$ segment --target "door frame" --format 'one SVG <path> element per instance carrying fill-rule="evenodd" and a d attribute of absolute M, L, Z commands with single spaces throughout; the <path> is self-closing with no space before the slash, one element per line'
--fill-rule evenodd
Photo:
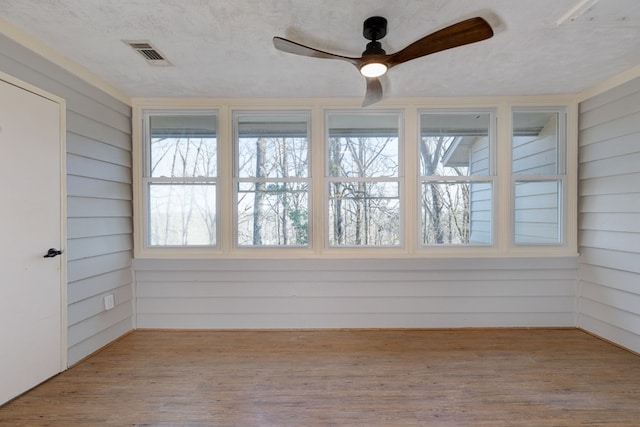
<path fill-rule="evenodd" d="M 66 160 L 66 100 L 53 94 L 4 72 L 0 71 L 0 79 L 12 85 L 57 103 L 59 107 L 60 127 L 59 125 L 60 133 L 59 138 L 60 146 L 59 151 L 60 173 L 60 219 L 60 237 L 59 248 L 63 251 L 60 270 L 60 329 L 61 333 L 60 340 L 60 362 L 59 373 L 67 369 L 68 353 L 68 335 L 67 290 L 67 261 L 66 252 L 67 234 L 66 225 L 67 221 Z"/>

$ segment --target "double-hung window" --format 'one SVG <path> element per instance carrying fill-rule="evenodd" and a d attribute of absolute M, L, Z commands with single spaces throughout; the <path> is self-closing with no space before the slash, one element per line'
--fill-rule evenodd
<path fill-rule="evenodd" d="M 217 184 L 218 178 L 217 116 L 215 112 L 207 111 L 182 111 L 178 112 L 148 111 L 143 116 L 145 141 L 143 179 L 144 210 L 146 219 L 145 226 L 145 247 L 162 247 L 217 246 Z"/>
<path fill-rule="evenodd" d="M 563 208 L 566 204 L 565 199 L 566 177 L 566 111 L 562 108 L 547 108 L 514 108 L 512 114 L 512 132 L 511 159 L 513 210 L 513 237 L 515 245 L 563 244 Z"/>
<path fill-rule="evenodd" d="M 420 111 L 420 120 L 418 149 L 419 191 L 418 198 L 420 243 L 424 246 L 431 245 L 493 245 L 493 195 L 495 186 L 494 137 L 495 112 L 484 110 L 472 111 Z"/>
<path fill-rule="evenodd" d="M 326 155 L 326 181 L 328 196 L 328 224 L 326 228 L 329 247 L 397 247 L 402 245 L 402 221 L 401 202 L 403 171 L 401 162 L 402 156 L 400 132 L 401 126 L 401 114 L 397 112 L 327 112 L 326 117 L 327 134 Z"/>
<path fill-rule="evenodd" d="M 309 138 L 310 128 L 310 112 L 246 112 L 234 112 L 234 185 L 236 246 L 241 247 L 310 247 L 310 196 L 311 184 Z"/>
<path fill-rule="evenodd" d="M 576 251 L 577 181 L 576 106 L 562 97 L 547 102 L 503 98 L 478 104 L 445 104 L 374 109 L 310 106 L 304 107 L 298 102 L 275 110 L 253 103 L 216 104 L 195 101 L 193 107 L 156 105 L 144 101 L 134 107 L 134 180 L 135 248 L 137 257 L 260 257 L 409 256 L 508 256 L 563 254 Z"/>

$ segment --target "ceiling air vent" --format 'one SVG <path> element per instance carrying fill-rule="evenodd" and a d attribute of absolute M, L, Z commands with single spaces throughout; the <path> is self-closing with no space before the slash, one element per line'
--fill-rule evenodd
<path fill-rule="evenodd" d="M 150 64 L 156 66 L 163 66 L 172 65 L 163 55 L 159 50 L 155 48 L 152 44 L 147 41 L 125 41 L 124 42 L 141 55 Z"/>
<path fill-rule="evenodd" d="M 558 21 L 558 25 L 584 25 L 615 26 L 615 27 L 628 26 L 636 27 L 640 21 L 640 10 L 637 0 L 582 0 L 568 12 Z"/>

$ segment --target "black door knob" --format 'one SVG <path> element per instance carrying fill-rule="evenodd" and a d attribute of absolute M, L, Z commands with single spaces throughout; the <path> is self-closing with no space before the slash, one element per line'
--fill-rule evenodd
<path fill-rule="evenodd" d="M 52 258 L 62 254 L 62 251 L 58 250 L 54 248 L 50 248 L 46 254 L 45 253 L 44 258 Z"/>

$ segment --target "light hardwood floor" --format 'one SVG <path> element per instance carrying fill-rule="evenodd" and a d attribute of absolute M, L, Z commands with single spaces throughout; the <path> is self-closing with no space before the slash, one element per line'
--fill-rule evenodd
<path fill-rule="evenodd" d="M 24 395 L 0 408 L 0 425 L 5 426 L 447 426 L 640 426 L 640 357 L 577 330 L 503 330 L 391 330 L 251 331 L 136 331 Z"/>

